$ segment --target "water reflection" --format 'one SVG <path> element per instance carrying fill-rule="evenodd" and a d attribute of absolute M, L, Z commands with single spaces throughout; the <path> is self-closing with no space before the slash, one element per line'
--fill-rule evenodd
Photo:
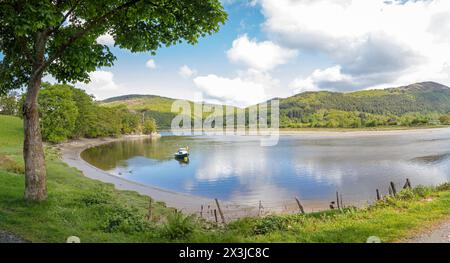
<path fill-rule="evenodd" d="M 370 200 L 374 198 L 376 188 L 386 193 L 390 180 L 402 186 L 406 178 L 410 178 L 413 184 L 437 184 L 449 180 L 450 131 L 445 130 L 405 135 L 367 136 L 352 136 L 339 138 L 312 136 L 282 136 L 277 147 L 260 147 L 259 138 L 245 137 L 184 137 L 164 136 L 157 140 L 142 139 L 113 143 L 90 149 L 82 153 L 82 157 L 95 166 L 127 179 L 176 191 L 198 195 L 235 201 L 242 203 L 255 204 L 260 200 L 268 204 L 298 196 L 304 200 L 333 200 L 336 190 L 344 194 L 345 200 Z M 178 148 L 189 145 L 190 155 L 189 160 L 175 160 L 172 155 Z"/>

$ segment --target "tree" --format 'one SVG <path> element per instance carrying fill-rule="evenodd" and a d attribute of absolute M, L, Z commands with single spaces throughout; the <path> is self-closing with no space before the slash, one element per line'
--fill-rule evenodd
<path fill-rule="evenodd" d="M 7 115 L 17 115 L 19 102 L 18 101 L 18 96 L 17 92 L 13 91 L 12 91 L 8 93 L 0 96 L 0 114 Z"/>
<path fill-rule="evenodd" d="M 72 136 L 76 126 L 76 122 L 78 118 L 79 114 L 77 106 L 73 98 L 73 88 L 67 85 L 51 85 L 45 84 L 38 98 L 41 123 L 42 136 L 46 140 L 53 143 L 61 142 Z"/>
<path fill-rule="evenodd" d="M 157 128 L 155 120 L 152 118 L 150 119 L 146 119 L 143 124 L 143 130 L 142 128 L 143 133 L 149 135 L 147 134 L 151 134 L 155 132 Z"/>
<path fill-rule="evenodd" d="M 150 52 L 154 54 L 161 45 L 168 46 L 184 41 L 190 44 L 196 43 L 200 37 L 217 32 L 220 25 L 224 23 L 227 16 L 219 0 L 167 0 L 45 0 L 37 1 L 3 0 L 0 3 L 0 51 L 3 56 L 0 62 L 0 89 L 2 93 L 22 87 L 27 87 L 27 94 L 23 107 L 24 127 L 25 199 L 37 201 L 46 199 L 46 170 L 39 119 L 37 99 L 43 76 L 50 75 L 60 82 L 89 82 L 89 73 L 97 68 L 111 66 L 115 58 L 108 46 L 97 43 L 96 38 L 107 33 L 112 36 L 116 46 L 135 52 Z"/>
<path fill-rule="evenodd" d="M 95 111 L 97 106 L 95 104 L 92 97 L 87 94 L 84 90 L 78 89 L 74 87 L 71 87 L 71 91 L 73 95 L 72 97 L 75 103 L 78 110 L 78 116 L 75 122 L 75 128 L 74 132 L 71 137 L 76 138 L 82 137 L 86 137 L 89 129 L 96 124 L 96 118 Z"/>
<path fill-rule="evenodd" d="M 444 115 L 440 117 L 439 120 L 441 124 L 445 125 L 449 125 L 450 123 L 450 115 Z"/>

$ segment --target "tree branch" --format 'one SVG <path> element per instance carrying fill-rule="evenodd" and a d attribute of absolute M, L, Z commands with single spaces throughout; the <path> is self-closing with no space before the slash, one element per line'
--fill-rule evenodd
<path fill-rule="evenodd" d="M 20 47 L 24 53 L 27 59 L 29 59 L 31 62 L 32 64 L 34 61 L 34 59 L 31 52 L 29 52 L 27 45 L 27 41 L 24 37 L 20 37 L 17 39 L 20 46 Z"/>
<path fill-rule="evenodd" d="M 33 76 L 42 72 L 52 63 L 63 54 L 66 49 L 77 40 L 86 34 L 99 25 L 103 22 L 117 14 L 120 11 L 128 8 L 132 6 L 141 1 L 142 0 L 133 0 L 121 5 L 101 16 L 91 20 L 91 21 L 86 23 L 84 28 L 73 35 L 63 44 L 60 47 L 54 54 L 54 55 L 48 58 L 33 74 Z"/>
<path fill-rule="evenodd" d="M 48 33 L 51 34 L 57 31 L 62 27 L 64 23 L 68 18 L 74 11 L 78 5 L 82 2 L 82 0 L 78 0 L 67 12 L 64 16 L 63 18 L 57 27 L 54 28 Z"/>

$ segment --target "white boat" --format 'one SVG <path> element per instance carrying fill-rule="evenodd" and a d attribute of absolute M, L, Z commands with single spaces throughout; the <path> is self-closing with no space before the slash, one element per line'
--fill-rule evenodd
<path fill-rule="evenodd" d="M 175 158 L 179 159 L 177 158 L 180 158 L 181 159 L 189 156 L 189 152 L 187 148 L 180 148 L 177 150 L 179 151 L 174 154 Z"/>

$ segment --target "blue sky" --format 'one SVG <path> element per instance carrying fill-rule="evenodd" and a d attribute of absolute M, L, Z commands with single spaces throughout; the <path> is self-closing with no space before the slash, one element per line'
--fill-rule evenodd
<path fill-rule="evenodd" d="M 183 77 L 179 74 L 180 68 L 185 65 L 197 72 L 196 76 L 205 76 L 212 74 L 232 79 L 239 75 L 239 71 L 247 71 L 247 66 L 231 62 L 227 56 L 227 52 L 232 46 L 232 42 L 239 37 L 245 35 L 250 39 L 260 42 L 268 40 L 267 34 L 262 28 L 265 19 L 259 6 L 253 6 L 245 1 L 228 1 L 223 4 L 229 16 L 228 20 L 218 33 L 201 39 L 196 45 L 182 44 L 158 50 L 155 56 L 145 53 L 134 53 L 114 47 L 112 49 L 117 58 L 114 66 L 110 68 L 103 68 L 98 70 L 112 73 L 115 88 L 105 88 L 97 87 L 110 80 L 99 81 L 98 85 L 93 84 L 84 86 L 89 92 L 94 94 L 99 100 L 112 96 L 134 93 L 145 94 L 153 94 L 177 98 L 194 99 L 194 93 L 203 92 L 195 86 L 192 78 Z M 298 59 L 293 59 L 277 68 L 271 73 L 279 77 L 280 85 L 277 91 L 274 91 L 272 96 L 288 96 L 293 94 L 286 80 L 291 79 L 302 73 L 306 74 L 318 67 L 328 65 L 326 57 L 305 53 L 298 56 L 303 62 Z M 156 68 L 149 68 L 144 65 L 149 59 L 153 59 Z M 205 100 L 215 101 L 208 98 L 208 94 L 202 94 Z M 110 78 L 110 74 L 104 78 Z M 228 102 L 234 103 L 232 100 Z"/>
<path fill-rule="evenodd" d="M 343 92 L 370 88 L 381 88 L 433 80 L 450 86 L 450 1 L 440 0 L 406 1 L 364 0 L 254 0 L 250 1 L 222 0 L 229 15 L 228 21 L 218 33 L 202 39 L 194 46 L 183 44 L 158 50 L 155 56 L 144 53 L 135 54 L 113 47 L 113 51 L 118 58 L 113 67 L 99 69 L 91 74 L 92 81 L 89 85 L 77 84 L 100 99 L 127 94 L 152 94 L 185 99 L 196 99 L 244 106 L 275 97 L 284 97 L 305 91 L 331 90 Z M 97 41 L 113 46 L 113 40 L 105 36 Z"/>

